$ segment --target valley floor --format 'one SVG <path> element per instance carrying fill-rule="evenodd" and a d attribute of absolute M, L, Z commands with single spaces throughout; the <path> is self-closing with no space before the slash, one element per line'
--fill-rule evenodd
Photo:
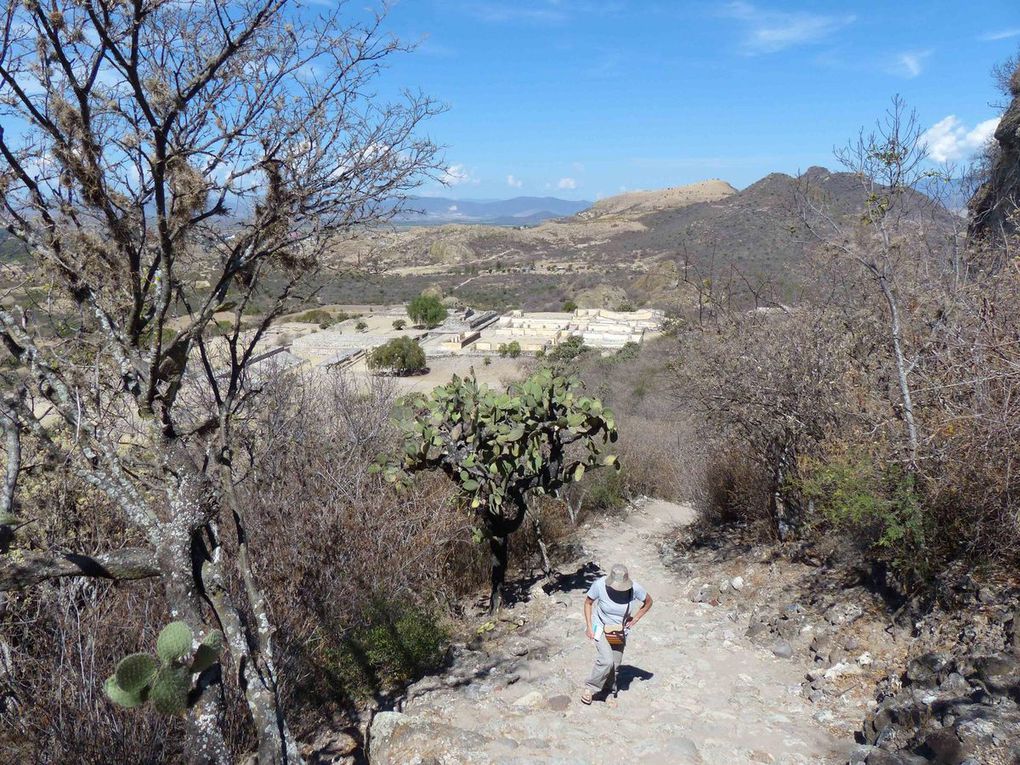
<path fill-rule="evenodd" d="M 692 520 L 690 508 L 652 499 L 624 518 L 610 518 L 579 532 L 584 555 L 572 564 L 579 569 L 547 594 L 537 583 L 524 601 L 504 611 L 498 625 L 483 625 L 503 637 L 461 645 L 451 668 L 442 675 L 425 678 L 410 689 L 401 712 L 382 712 L 373 721 L 369 740 L 371 765 L 446 765 L 536 763 L 594 765 L 626 762 L 719 765 L 762 763 L 817 765 L 847 761 L 848 741 L 837 739 L 813 717 L 814 709 L 798 694 L 804 668 L 751 643 L 723 609 L 690 601 L 682 579 L 664 565 L 659 556 L 659 543 L 669 528 Z M 614 562 L 623 562 L 654 597 L 654 607 L 632 633 L 623 661 L 619 697 L 583 706 L 577 696 L 595 654 L 585 637 L 582 606 L 587 584 Z"/>

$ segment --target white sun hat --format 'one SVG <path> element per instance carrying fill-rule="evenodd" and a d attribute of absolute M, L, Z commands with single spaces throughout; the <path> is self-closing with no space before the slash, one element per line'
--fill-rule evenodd
<path fill-rule="evenodd" d="M 606 586 L 610 589 L 621 592 L 625 592 L 633 588 L 633 583 L 629 576 L 627 567 L 621 564 L 614 564 L 611 568 L 606 580 Z"/>

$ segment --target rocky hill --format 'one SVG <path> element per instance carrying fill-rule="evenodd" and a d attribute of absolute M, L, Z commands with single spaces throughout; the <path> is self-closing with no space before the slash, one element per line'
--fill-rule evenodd
<path fill-rule="evenodd" d="M 823 205 L 837 217 L 852 221 L 860 215 L 866 194 L 856 177 L 814 166 L 797 178 L 776 172 L 739 191 L 723 181 L 713 180 L 656 191 L 630 192 L 598 201 L 578 214 L 523 228 L 470 225 L 450 225 L 383 231 L 344 244 L 338 249 L 345 262 L 371 266 L 379 275 L 371 278 L 380 300 L 399 301 L 430 285 L 452 298 L 489 308 L 557 309 L 567 300 L 598 307 L 616 308 L 625 304 L 664 307 L 693 300 L 689 280 L 727 282 L 736 300 L 749 300 L 748 285 L 769 282 L 783 301 L 794 300 L 802 280 L 806 256 L 818 242 L 802 223 L 805 200 Z M 344 302 L 344 296 L 327 290 L 334 302 Z"/>
<path fill-rule="evenodd" d="M 621 218 L 637 219 L 653 213 L 687 206 L 695 203 L 716 201 L 737 193 L 737 190 L 725 181 L 714 179 L 687 185 L 657 190 L 628 192 L 599 200 L 587 210 L 578 213 L 578 217 L 584 220 L 594 220 L 611 216 Z"/>
<path fill-rule="evenodd" d="M 988 177 L 974 195 L 969 204 L 971 219 L 970 235 L 994 240 L 998 237 L 1015 235 L 1020 229 L 1020 206 L 1017 201 L 1020 197 L 1020 67 L 1013 74 L 1009 84 L 1009 90 L 1012 100 L 1002 117 L 994 133 L 994 143 L 990 149 Z"/>

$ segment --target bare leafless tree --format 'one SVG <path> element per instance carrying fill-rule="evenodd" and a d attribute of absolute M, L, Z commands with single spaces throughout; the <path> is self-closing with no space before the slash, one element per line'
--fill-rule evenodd
<path fill-rule="evenodd" d="M 905 447 L 908 464 L 916 466 L 920 441 L 911 376 L 916 360 L 910 357 L 904 340 L 903 289 L 909 274 L 915 277 L 926 269 L 957 271 L 957 279 L 961 265 L 949 216 L 939 199 L 940 181 L 949 176 L 943 171 L 933 170 L 922 138 L 923 128 L 901 98 L 895 96 L 889 109 L 871 132 L 862 130 L 857 138 L 836 151 L 836 157 L 860 183 L 862 209 L 858 217 L 839 216 L 823 199 L 806 191 L 800 194 L 802 220 L 827 253 L 856 266 L 877 290 L 885 307 L 887 336 L 895 368 L 898 409 L 905 428 Z M 930 225 L 939 216 L 945 225 Z"/>
<path fill-rule="evenodd" d="M 382 16 L 344 7 L 319 15 L 287 0 L 58 0 L 45 4 L 8 0 L 0 40 L 0 212 L 5 229 L 25 245 L 40 279 L 51 283 L 54 300 L 32 312 L 23 297 L 0 306 L 0 340 L 14 362 L 4 385 L 26 385 L 29 395 L 8 399 L 17 426 L 108 497 L 148 544 L 144 548 L 114 549 L 88 559 L 65 550 L 0 561 L 0 587 L 7 589 L 53 576 L 160 577 L 171 612 L 200 635 L 214 627 L 224 631 L 234 681 L 243 690 L 258 738 L 260 762 L 296 761 L 300 758 L 278 697 L 269 610 L 255 576 L 245 530 L 245 509 L 235 493 L 233 417 L 258 391 L 248 371 L 263 334 L 348 230 L 391 216 L 406 193 L 437 168 L 437 146 L 420 135 L 420 124 L 437 110 L 431 99 L 410 92 L 387 104 L 373 92 L 375 77 L 388 58 L 404 47 L 380 33 Z M 220 694 L 200 677 L 201 692 L 188 714 L 192 759 L 227 762 Z"/>

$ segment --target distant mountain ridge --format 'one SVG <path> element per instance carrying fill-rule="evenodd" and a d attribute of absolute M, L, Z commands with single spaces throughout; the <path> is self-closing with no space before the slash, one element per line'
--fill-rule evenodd
<path fill-rule="evenodd" d="M 469 200 L 440 197 L 419 197 L 408 200 L 407 209 L 397 216 L 396 221 L 416 225 L 439 225 L 451 223 L 468 223 L 498 225 L 534 225 L 547 220 L 575 215 L 591 206 L 589 201 L 566 200 L 554 197 L 540 197 L 522 196 L 504 200 Z"/>

